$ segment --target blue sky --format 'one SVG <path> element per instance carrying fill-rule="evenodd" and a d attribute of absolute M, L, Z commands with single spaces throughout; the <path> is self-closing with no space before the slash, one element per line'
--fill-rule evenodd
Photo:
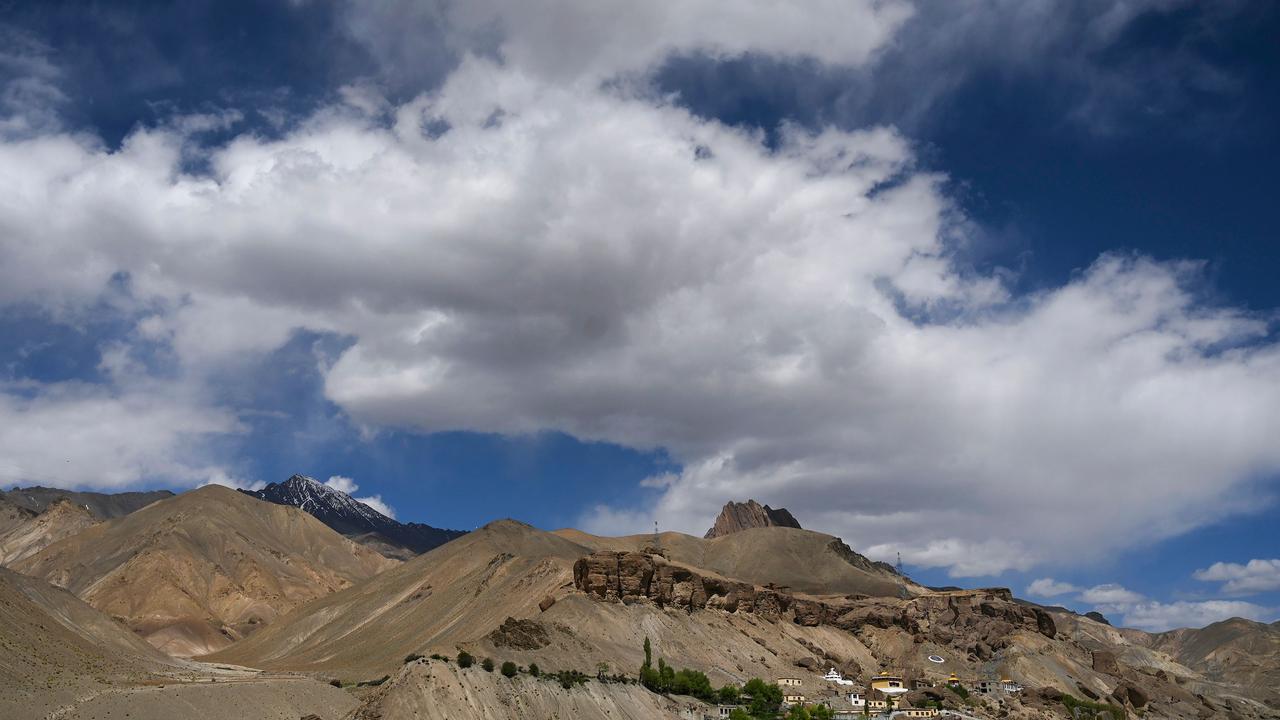
<path fill-rule="evenodd" d="M 1275 9 L 1262 2 L 1065 2 L 849 3 L 782 18 L 745 3 L 730 23 L 710 4 L 563 7 L 545 16 L 496 0 L 462 11 L 415 3 L 311 2 L 140 4 L 13 3 L 0 6 L 0 191 L 0 399 L 0 481 L 111 489 L 275 482 L 295 472 L 349 478 L 404 519 L 468 529 L 500 516 L 604 532 L 706 528 L 723 501 L 750 497 L 791 508 L 806 526 L 830 532 L 932 584 L 1009 585 L 1022 594 L 1157 629 L 1236 615 L 1280 619 L 1275 428 L 1280 424 L 1274 168 L 1280 146 Z"/>

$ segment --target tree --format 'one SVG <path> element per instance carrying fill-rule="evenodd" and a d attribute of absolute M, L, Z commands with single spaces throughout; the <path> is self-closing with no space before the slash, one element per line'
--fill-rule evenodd
<path fill-rule="evenodd" d="M 752 678 L 743 686 L 743 692 L 752 697 L 748 706 L 752 716 L 759 718 L 770 718 L 776 715 L 782 700 L 782 691 L 776 684 L 768 684 L 758 678 Z"/>
<path fill-rule="evenodd" d="M 605 662 L 601 662 L 597 664 L 597 677 L 602 680 L 606 677 L 610 669 L 609 663 Z"/>
<path fill-rule="evenodd" d="M 718 692 L 718 701 L 722 704 L 728 705 L 735 704 L 739 701 L 740 695 L 739 689 L 735 686 L 726 684 Z"/>
<path fill-rule="evenodd" d="M 535 678 L 540 676 L 541 672 L 540 669 L 536 663 L 531 663 L 528 667 L 528 673 Z"/>
<path fill-rule="evenodd" d="M 501 674 L 510 679 L 516 675 L 518 670 L 516 664 L 511 661 L 504 661 L 501 667 Z"/>
<path fill-rule="evenodd" d="M 492 672 L 494 669 L 494 661 L 490 658 L 485 658 L 482 663 L 482 668 L 487 672 Z"/>
<path fill-rule="evenodd" d="M 652 666 L 652 652 L 650 640 L 646 635 L 643 645 L 643 649 L 645 658 L 642 668 L 648 668 Z"/>
<path fill-rule="evenodd" d="M 468 668 L 472 666 L 474 662 L 474 657 L 469 653 L 465 651 L 461 651 L 457 657 L 457 662 L 460 668 Z"/>
<path fill-rule="evenodd" d="M 729 715 L 729 720 L 751 720 L 751 718 L 746 711 L 741 708 L 734 708 Z"/>

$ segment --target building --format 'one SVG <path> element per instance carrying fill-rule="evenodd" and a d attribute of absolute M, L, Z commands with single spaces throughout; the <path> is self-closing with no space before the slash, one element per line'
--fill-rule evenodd
<path fill-rule="evenodd" d="M 940 712 L 934 708 L 906 708 L 898 711 L 895 716 L 901 716 L 917 718 L 927 718 L 936 717 Z"/>
<path fill-rule="evenodd" d="M 802 681 L 800 678 L 785 677 L 781 678 L 778 678 L 777 683 L 778 686 L 783 688 L 788 687 L 798 687 L 802 686 Z"/>
<path fill-rule="evenodd" d="M 859 692 L 851 692 L 848 696 L 849 703 L 857 708 L 869 707 L 871 709 L 876 710 L 885 709 L 888 705 L 887 701 L 883 700 L 873 699 L 868 702 L 863 693 Z"/>
<path fill-rule="evenodd" d="M 788 705 L 798 705 L 806 703 L 806 698 L 803 694 L 795 693 L 787 693 L 783 695 L 783 702 Z"/>
<path fill-rule="evenodd" d="M 854 685 L 854 680 L 843 678 L 842 674 L 833 667 L 823 676 L 824 680 L 835 683 L 839 685 L 851 686 Z"/>
<path fill-rule="evenodd" d="M 881 672 L 871 679 L 871 688 L 885 695 L 897 695 L 902 694 L 908 691 L 905 682 L 901 676 L 891 674 L 882 669 Z"/>

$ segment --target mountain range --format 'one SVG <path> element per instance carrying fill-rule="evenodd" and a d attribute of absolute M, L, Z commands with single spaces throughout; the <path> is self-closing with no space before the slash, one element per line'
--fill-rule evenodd
<path fill-rule="evenodd" d="M 1280 659 L 1280 626 L 1235 619 L 1201 628 L 1152 633 L 1115 627 L 1075 613 L 1018 600 L 1005 588 L 931 589 L 859 554 L 839 538 L 779 523 L 770 513 L 740 512 L 741 502 L 721 513 L 738 519 L 712 539 L 674 533 L 603 537 L 568 528 L 549 532 L 512 520 L 497 521 L 401 562 L 354 541 L 382 519 L 323 484 L 299 476 L 276 486 L 281 504 L 213 485 L 156 501 L 121 517 L 100 519 L 68 501 L 51 503 L 38 515 L 23 516 L 4 533 L 49 540 L 0 572 L 0 716 L 8 718 L 172 717 L 355 720 L 414 718 L 673 718 L 717 712 L 689 696 L 653 692 L 634 682 L 595 680 L 594 675 L 633 677 L 649 640 L 656 661 L 700 671 L 716 686 L 793 677 L 807 698 L 850 707 L 840 688 L 818 677 L 831 668 L 860 685 L 882 668 L 892 668 L 917 688 L 903 701 L 917 708 L 936 703 L 977 718 L 1253 720 L 1280 716 L 1276 682 Z M 1013 695 L 985 696 L 972 691 L 983 678 L 1008 678 L 1026 687 Z M 453 661 L 463 652 L 517 668 L 511 678 Z M 945 686 L 952 672 L 971 690 L 966 695 Z"/>
<path fill-rule="evenodd" d="M 259 490 L 239 490 L 241 492 L 272 503 L 296 507 L 310 514 L 332 529 L 389 557 L 405 560 L 444 544 L 462 535 L 466 531 L 440 529 L 421 523 L 401 523 L 343 492 L 304 475 L 294 475 L 282 483 L 272 483 Z"/>

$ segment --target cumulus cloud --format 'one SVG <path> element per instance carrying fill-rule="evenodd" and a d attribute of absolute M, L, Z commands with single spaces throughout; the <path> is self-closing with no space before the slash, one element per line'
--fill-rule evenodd
<path fill-rule="evenodd" d="M 1139 593 L 1129 590 L 1118 584 L 1109 583 L 1095 586 L 1082 591 L 1080 595 L 1080 599 L 1090 604 L 1116 607 L 1140 602 L 1144 600 L 1144 596 Z"/>
<path fill-rule="evenodd" d="M 367 505 L 378 512 L 390 518 L 394 519 L 396 516 L 394 508 L 384 502 L 380 494 L 371 496 L 354 498 L 356 500 Z"/>
<path fill-rule="evenodd" d="M 1070 593 L 1078 592 L 1082 589 L 1070 583 L 1058 581 L 1048 577 L 1037 579 L 1030 583 L 1026 589 L 1027 594 L 1033 597 L 1037 597 L 1050 598 Z"/>
<path fill-rule="evenodd" d="M 811 54 L 828 62 L 863 62 L 892 27 L 894 3 L 835 3 L 771 40 L 756 3 L 744 3 L 718 22 L 676 31 L 687 18 L 676 12 L 655 25 L 652 8 L 616 7 L 640 29 L 619 46 L 557 49 L 516 6 L 457 4 L 481 29 L 494 16 L 509 33 L 495 43 L 500 58 L 467 56 L 439 89 L 397 106 L 354 92 L 276 139 L 244 134 L 211 149 L 192 141 L 190 123 L 137 130 L 117 149 L 58 132 L 0 142 L 0 303 L 82 304 L 121 274 L 158 309 L 137 333 L 168 345 L 188 373 L 276 347 L 298 326 L 351 338 L 350 347 L 325 372 L 325 394 L 364 426 L 516 433 L 549 430 L 641 448 L 665 448 L 683 469 L 661 482 L 651 506 L 598 508 L 587 521 L 616 532 L 662 527 L 701 533 L 725 499 L 751 497 L 792 509 L 806 526 L 839 534 L 857 547 L 965 576 L 1093 559 L 1253 508 L 1270 496 L 1256 480 L 1280 469 L 1280 451 L 1269 429 L 1280 425 L 1280 350 L 1267 340 L 1267 324 L 1241 310 L 1206 305 L 1198 299 L 1199 266 L 1120 254 L 1104 256 L 1062 286 L 1011 299 L 998 273 L 979 273 L 960 262 L 968 225 L 938 175 L 918 170 L 912 144 L 892 128 L 783 130 L 777 141 L 701 118 L 636 86 L 582 82 L 569 67 L 587 57 L 605 72 L 638 72 L 678 48 Z M 230 429 L 209 411 L 182 415 L 151 442 L 173 458 L 180 438 Z M 842 16 L 843 8 L 870 10 L 870 29 Z M 159 462 L 143 452 L 125 468 Z M 194 155 L 208 174 L 187 173 Z"/>
<path fill-rule="evenodd" d="M 1179 601 L 1171 603 L 1149 602 L 1137 603 L 1120 608 L 1124 626 L 1158 632 L 1184 627 L 1198 628 L 1236 616 L 1261 622 L 1271 622 L 1278 617 L 1276 610 L 1247 602 L 1223 600 Z"/>
<path fill-rule="evenodd" d="M 218 485 L 226 487 L 256 491 L 264 489 L 268 483 L 262 480 L 252 481 L 230 476 L 225 471 L 216 471 L 201 485 Z"/>
<path fill-rule="evenodd" d="M 241 430 L 233 414 L 210 406 L 174 384 L 148 384 L 119 390 L 83 383 L 65 382 L 61 383 L 0 383 L 0 479 L 7 483 L 40 483 L 74 487 L 120 489 L 145 481 L 179 485 L 196 485 L 208 482 L 230 483 L 230 473 L 207 452 L 202 443 L 207 437 L 234 434 Z"/>
<path fill-rule="evenodd" d="M 1280 559 L 1252 559 L 1246 564 L 1218 562 L 1205 569 L 1197 570 L 1194 574 L 1195 579 L 1208 582 L 1222 582 L 1221 591 L 1228 594 L 1249 594 L 1280 589 Z"/>
<path fill-rule="evenodd" d="M 351 494 L 358 491 L 359 486 L 350 477 L 340 476 L 332 476 L 324 482 L 325 485 L 339 491 L 347 494 Z"/>

